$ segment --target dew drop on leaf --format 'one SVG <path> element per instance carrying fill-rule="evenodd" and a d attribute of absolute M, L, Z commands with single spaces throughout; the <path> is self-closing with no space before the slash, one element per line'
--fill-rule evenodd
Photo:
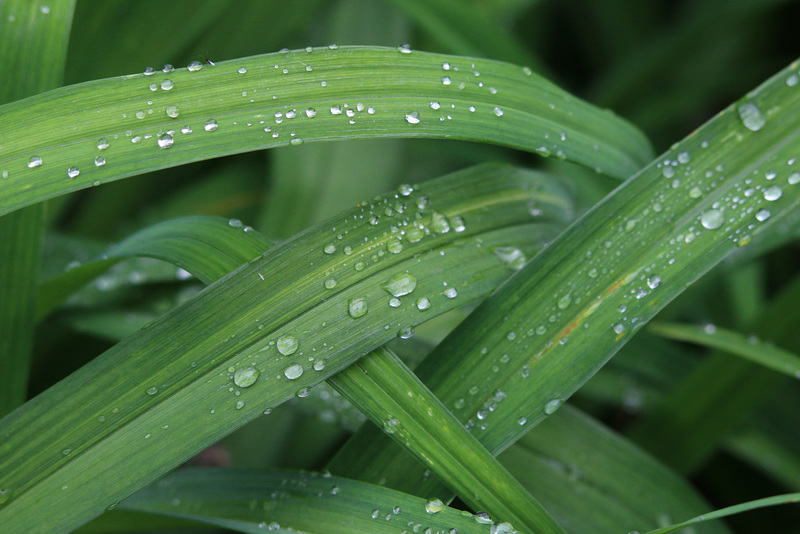
<path fill-rule="evenodd" d="M 43 160 L 41 157 L 37 156 L 32 156 L 27 164 L 28 169 L 29 168 L 33 168 L 41 166 L 43 164 Z"/>
<path fill-rule="evenodd" d="M 704 228 L 711 230 L 720 228 L 724 222 L 724 217 L 721 211 L 715 209 L 711 209 L 703 213 L 701 217 L 701 223 Z"/>
<path fill-rule="evenodd" d="M 164 134 L 160 136 L 157 142 L 159 147 L 163 149 L 169 148 L 173 145 L 174 141 L 173 136 L 169 134 Z"/>
<path fill-rule="evenodd" d="M 284 369 L 284 374 L 288 379 L 293 380 L 299 378 L 303 373 L 303 367 L 298 364 L 294 364 L 289 366 Z"/>
<path fill-rule="evenodd" d="M 104 157 L 98 156 L 94 159 L 94 162 L 95 166 L 100 167 L 105 165 L 106 163 L 106 161 Z"/>
<path fill-rule="evenodd" d="M 204 130 L 208 132 L 215 131 L 218 127 L 218 123 L 213 119 L 209 119 L 211 120 L 206 121 L 204 125 Z"/>
<path fill-rule="evenodd" d="M 287 357 L 297 351 L 298 343 L 297 339 L 293 336 L 281 336 L 277 341 L 277 349 L 279 353 Z"/>
<path fill-rule="evenodd" d="M 403 296 L 412 293 L 417 286 L 417 281 L 415 277 L 409 273 L 399 273 L 382 284 L 381 287 L 395 297 Z"/>
<path fill-rule="evenodd" d="M 762 129 L 766 122 L 766 120 L 761 111 L 755 103 L 751 102 L 746 102 L 739 105 L 737 109 L 740 119 L 745 127 L 752 131 L 758 131 Z"/>
<path fill-rule="evenodd" d="M 544 410 L 545 415 L 551 415 L 556 412 L 563 402 L 563 399 L 554 399 L 545 404 Z"/>
<path fill-rule="evenodd" d="M 435 514 L 441 512 L 444 508 L 444 504 L 441 500 L 437 499 L 431 499 L 426 502 L 425 509 L 428 514 Z"/>
<path fill-rule="evenodd" d="M 411 111 L 413 112 L 406 113 L 405 116 L 405 120 L 410 124 L 416 124 L 420 123 L 419 113 L 416 111 Z"/>
<path fill-rule="evenodd" d="M 77 177 L 80 173 L 79 169 L 76 167 L 70 167 L 67 172 L 67 174 L 69 178 L 73 178 Z"/>
<path fill-rule="evenodd" d="M 244 367 L 246 368 L 241 368 L 235 371 L 233 381 L 238 387 L 245 388 L 254 384 L 260 376 L 260 372 L 254 367 Z"/>
<path fill-rule="evenodd" d="M 429 309 L 431 306 L 430 300 L 426 297 L 420 297 L 416 302 L 416 306 L 418 310 L 423 311 Z"/>
<path fill-rule="evenodd" d="M 351 318 L 358 318 L 362 317 L 368 313 L 368 307 L 366 297 L 360 297 L 353 299 L 348 300 L 348 313 Z"/>

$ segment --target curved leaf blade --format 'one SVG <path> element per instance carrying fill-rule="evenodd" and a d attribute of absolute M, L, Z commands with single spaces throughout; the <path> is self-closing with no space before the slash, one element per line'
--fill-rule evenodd
<path fill-rule="evenodd" d="M 651 157 L 647 140 L 633 126 L 572 96 L 528 70 L 501 62 L 416 52 L 408 54 L 379 47 L 344 47 L 290 51 L 223 62 L 191 72 L 187 69 L 125 76 L 70 86 L 0 107 L 0 170 L 6 178 L 0 182 L 0 214 L 68 192 L 149 171 L 230 154 L 311 141 L 356 138 L 401 137 L 450 138 L 493 143 L 573 160 L 619 178 L 627 178 Z"/>

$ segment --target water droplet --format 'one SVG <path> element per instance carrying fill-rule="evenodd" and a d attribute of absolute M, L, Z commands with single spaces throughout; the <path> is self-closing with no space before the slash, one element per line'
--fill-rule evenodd
<path fill-rule="evenodd" d="M 413 51 L 410 45 L 411 44 L 403 44 L 399 46 L 398 47 L 397 49 L 400 53 L 405 54 L 409 54 Z"/>
<path fill-rule="evenodd" d="M 413 112 L 406 113 L 405 116 L 405 120 L 410 124 L 416 124 L 420 123 L 420 120 L 419 115 L 417 111 L 411 111 Z"/>
<path fill-rule="evenodd" d="M 160 136 L 157 142 L 159 147 L 163 149 L 169 148 L 173 145 L 174 141 L 173 136 L 169 134 L 164 134 Z"/>
<path fill-rule="evenodd" d="M 424 238 L 425 234 L 423 229 L 416 226 L 406 229 L 405 232 L 405 237 L 410 243 L 414 243 L 418 242 Z"/>
<path fill-rule="evenodd" d="M 431 499 L 426 502 L 425 509 L 428 514 L 435 514 L 440 512 L 444 509 L 445 505 L 441 500 L 437 499 Z"/>
<path fill-rule="evenodd" d="M 330 278 L 326 280 L 325 279 L 324 285 L 325 289 L 333 289 L 336 285 L 337 283 L 335 279 L 331 278 Z"/>
<path fill-rule="evenodd" d="M 448 298 L 451 299 L 456 298 L 458 295 L 457 289 L 452 287 L 443 291 L 443 295 Z"/>
<path fill-rule="evenodd" d="M 451 85 L 452 81 L 450 77 L 448 76 L 443 76 L 441 80 L 443 85 L 447 86 Z"/>
<path fill-rule="evenodd" d="M 441 233 L 446 233 L 450 231 L 450 222 L 444 214 L 435 211 L 432 213 L 431 228 L 434 232 Z"/>
<path fill-rule="evenodd" d="M 662 176 L 666 178 L 671 178 L 674 176 L 675 172 L 674 168 L 668 165 L 662 168 Z"/>
<path fill-rule="evenodd" d="M 94 162 L 95 166 L 100 167 L 105 165 L 106 163 L 106 161 L 104 157 L 98 156 L 94 159 Z"/>
<path fill-rule="evenodd" d="M 277 349 L 279 353 L 287 357 L 297 351 L 298 343 L 297 339 L 293 336 L 281 336 L 277 341 Z"/>
<path fill-rule="evenodd" d="M 618 323 L 613 326 L 613 329 L 616 334 L 620 334 L 624 333 L 626 329 L 625 325 L 621 323 Z"/>
<path fill-rule="evenodd" d="M 175 105 L 171 105 L 167 107 L 165 111 L 168 116 L 172 118 L 177 118 L 179 115 L 179 108 Z"/>
<path fill-rule="evenodd" d="M 164 79 L 166 80 L 162 81 L 160 85 L 162 90 L 171 90 L 173 87 L 173 82 L 169 79 Z"/>
<path fill-rule="evenodd" d="M 563 399 L 553 399 L 546 403 L 544 407 L 544 413 L 547 415 L 551 415 L 556 412 L 563 402 Z"/>
<path fill-rule="evenodd" d="M 158 393 L 158 391 L 159 391 L 157 387 L 154 386 L 149 388 L 146 391 L 147 395 L 152 396 Z"/>
<path fill-rule="evenodd" d="M 426 310 L 430 308 L 431 304 L 428 298 L 426 297 L 420 297 L 416 302 L 416 306 L 420 311 Z"/>
<path fill-rule="evenodd" d="M 32 156 L 27 164 L 28 169 L 29 168 L 33 168 L 41 166 L 43 164 L 43 160 L 41 157 L 37 156 Z"/>
<path fill-rule="evenodd" d="M 463 217 L 459 216 L 455 216 L 450 219 L 450 223 L 454 231 L 458 233 L 462 232 L 466 229 L 465 224 Z"/>
<path fill-rule="evenodd" d="M 323 252 L 330 255 L 331 254 L 335 253 L 336 249 L 336 247 L 333 243 L 329 243 L 323 248 Z"/>
<path fill-rule="evenodd" d="M 73 166 L 68 169 L 67 173 L 69 178 L 73 178 L 77 177 L 80 173 L 79 169 L 78 168 Z"/>
<path fill-rule="evenodd" d="M 144 71 L 143 73 L 145 76 L 149 76 L 154 74 L 156 70 L 151 67 L 147 67 Z"/>
<path fill-rule="evenodd" d="M 169 64 L 165 64 L 162 70 L 162 72 L 166 73 L 174 71 L 174 69 L 173 65 Z"/>
<path fill-rule="evenodd" d="M 324 360 L 316 360 L 313 365 L 313 369 L 317 371 L 320 371 L 324 369 L 326 364 Z"/>
<path fill-rule="evenodd" d="M 185 135 L 191 134 L 193 131 L 191 127 L 187 125 L 182 128 L 181 129 L 181 133 Z"/>
<path fill-rule="evenodd" d="M 109 146 L 107 139 L 103 138 L 102 138 L 98 140 L 97 145 L 96 145 L 99 150 L 105 150 L 110 147 Z"/>
<path fill-rule="evenodd" d="M 647 280 L 647 284 L 649 288 L 654 289 L 658 288 L 662 281 L 662 279 L 659 275 L 655 275 L 653 276 L 648 278 Z"/>
<path fill-rule="evenodd" d="M 473 516 L 476 522 L 480 524 L 492 524 L 493 522 L 490 517 L 488 513 L 484 512 L 478 512 Z"/>
<path fill-rule="evenodd" d="M 387 250 L 390 252 L 394 254 L 400 253 L 403 249 L 403 246 L 400 240 L 394 240 L 390 241 L 387 245 Z"/>
<path fill-rule="evenodd" d="M 204 125 L 204 130 L 208 132 L 215 131 L 218 127 L 218 123 L 213 119 L 209 119 L 211 120 L 206 121 Z"/>
<path fill-rule="evenodd" d="M 677 159 L 679 163 L 684 164 L 688 163 L 690 160 L 690 154 L 687 152 L 682 152 L 678 154 Z"/>
<path fill-rule="evenodd" d="M 515 247 L 498 247 L 494 249 L 495 255 L 508 267 L 514 270 L 521 270 L 527 261 L 523 251 Z"/>
<path fill-rule="evenodd" d="M 710 230 L 717 229 L 723 225 L 724 221 L 724 217 L 721 211 L 715 209 L 711 209 L 703 213 L 701 217 L 701 223 L 703 227 Z"/>
<path fill-rule="evenodd" d="M 235 404 L 235 409 L 238 410 L 242 409 L 245 405 L 245 402 L 242 400 L 238 400 Z"/>
<path fill-rule="evenodd" d="M 395 433 L 399 424 L 399 420 L 395 418 L 390 418 L 384 423 L 383 428 L 386 433 L 391 434 Z M 377 516 L 372 516 L 375 517 Z"/>
<path fill-rule="evenodd" d="M 791 185 L 795 185 L 799 183 L 800 183 L 800 172 L 795 172 L 788 176 L 788 183 Z"/>
<path fill-rule="evenodd" d="M 499 116 L 497 117 L 503 116 L 504 113 L 502 109 L 498 107 L 495 107 L 493 110 L 494 115 Z"/>
<path fill-rule="evenodd" d="M 187 70 L 191 72 L 195 72 L 201 70 L 203 66 L 202 62 L 197 61 L 193 61 L 187 66 Z"/>
<path fill-rule="evenodd" d="M 402 338 L 403 339 L 407 339 L 411 338 L 414 334 L 414 332 L 413 328 L 409 327 L 403 327 L 398 333 L 398 337 Z"/>
<path fill-rule="evenodd" d="M 782 195 L 782 190 L 779 186 L 775 185 L 767 189 L 764 193 L 764 198 L 768 201 L 774 201 L 779 199 Z"/>
<path fill-rule="evenodd" d="M 295 137 L 290 140 L 290 145 L 294 145 L 294 146 L 303 144 L 304 140 L 298 137 Z"/>
<path fill-rule="evenodd" d="M 366 297 L 360 297 L 353 299 L 348 300 L 348 313 L 351 318 L 357 318 L 362 317 L 367 314 L 368 308 Z"/>
<path fill-rule="evenodd" d="M 314 118 L 316 115 L 316 110 L 313 108 L 309 108 L 305 110 L 305 113 L 308 118 Z"/>
<path fill-rule="evenodd" d="M 762 129 L 766 122 L 765 118 L 756 104 L 752 102 L 746 102 L 739 105 L 737 109 L 740 118 L 745 127 L 752 131 L 758 131 Z"/>
<path fill-rule="evenodd" d="M 416 287 L 417 283 L 416 277 L 408 273 L 399 273 L 391 278 L 380 286 L 395 297 L 403 296 L 412 293 Z"/>
<path fill-rule="evenodd" d="M 293 380 L 299 378 L 303 373 L 303 367 L 298 364 L 294 364 L 289 366 L 284 369 L 284 374 L 288 379 Z"/>
<path fill-rule="evenodd" d="M 562 310 L 567 308 L 571 303 L 571 294 L 567 294 L 560 298 L 557 303 L 557 307 Z"/>
<path fill-rule="evenodd" d="M 755 216 L 757 220 L 761 222 L 765 221 L 771 216 L 771 212 L 770 211 L 766 209 L 762 209 L 757 212 Z"/>
<path fill-rule="evenodd" d="M 254 384 L 260 376 L 260 372 L 255 367 L 244 367 L 235 371 L 233 381 L 238 387 L 245 388 Z"/>

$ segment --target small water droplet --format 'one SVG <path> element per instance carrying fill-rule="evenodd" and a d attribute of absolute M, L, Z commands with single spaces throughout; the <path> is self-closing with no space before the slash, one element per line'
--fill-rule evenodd
<path fill-rule="evenodd" d="M 304 143 L 303 139 L 298 137 L 294 137 L 296 138 L 292 138 L 289 143 L 294 146 L 300 145 Z"/>
<path fill-rule="evenodd" d="M 787 181 L 791 185 L 795 185 L 799 183 L 800 183 L 800 172 L 795 172 L 791 174 L 790 174 Z"/>
<path fill-rule="evenodd" d="M 181 133 L 185 135 L 191 134 L 193 131 L 191 127 L 187 125 L 182 128 L 181 129 Z"/>
<path fill-rule="evenodd" d="M 387 250 L 392 253 L 395 254 L 399 253 L 403 250 L 403 246 L 400 240 L 391 240 L 387 245 Z"/>
<path fill-rule="evenodd" d="M 303 373 L 303 367 L 298 364 L 294 364 L 289 366 L 284 369 L 284 374 L 288 379 L 293 380 L 299 378 Z"/>
<path fill-rule="evenodd" d="M 457 215 L 451 218 L 450 221 L 451 226 L 455 232 L 459 233 L 464 231 L 466 228 L 465 223 L 463 217 Z"/>
<path fill-rule="evenodd" d="M 103 138 L 102 138 L 98 140 L 97 145 L 96 145 L 99 150 L 105 150 L 110 147 L 109 146 L 107 139 Z"/>
<path fill-rule="evenodd" d="M 617 334 L 623 334 L 626 330 L 626 329 L 625 325 L 621 323 L 616 323 L 613 327 L 614 332 Z"/>
<path fill-rule="evenodd" d="M 204 126 L 204 130 L 208 132 L 214 131 L 218 129 L 218 124 L 214 119 L 210 119 L 205 122 Z"/>
<path fill-rule="evenodd" d="M 163 149 L 169 148 L 173 145 L 174 141 L 173 136 L 169 134 L 164 134 L 160 136 L 157 142 L 159 147 Z"/>
<path fill-rule="evenodd" d="M 324 285 L 325 289 L 333 289 L 336 285 L 337 283 L 335 279 L 331 278 L 325 280 Z"/>
<path fill-rule="evenodd" d="M 162 90 L 171 90 L 173 87 L 173 82 L 169 79 L 164 79 L 166 80 L 162 81 L 160 85 Z"/>
<path fill-rule="evenodd" d="M 245 402 L 242 400 L 238 400 L 235 404 L 235 409 L 238 410 L 242 409 L 245 405 Z"/>
<path fill-rule="evenodd" d="M 174 69 L 173 65 L 169 64 L 165 64 L 162 70 L 162 72 L 166 73 L 174 71 Z"/>
<path fill-rule="evenodd" d="M 171 105 L 167 107 L 165 111 L 168 116 L 172 118 L 177 118 L 179 115 L 179 108 L 175 105 Z"/>
<path fill-rule="evenodd" d="M 323 248 L 323 252 L 330 255 L 331 254 L 335 253 L 336 249 L 336 247 L 333 243 L 329 243 Z"/>
<path fill-rule="evenodd" d="M 145 76 L 149 76 L 154 74 L 156 70 L 151 67 L 147 67 L 144 71 L 143 73 Z"/>
<path fill-rule="evenodd" d="M 348 302 L 348 313 L 351 318 L 357 318 L 362 317 L 367 314 L 368 310 L 367 300 L 366 297 L 359 297 L 354 299 L 350 299 Z"/>
<path fill-rule="evenodd" d="M 255 367 L 244 367 L 235 371 L 233 381 L 239 387 L 246 388 L 254 384 L 260 376 L 260 372 Z"/>
<path fill-rule="evenodd" d="M 288 356 L 292 354 L 296 351 L 298 347 L 298 343 L 297 339 L 293 336 L 283 336 L 278 339 L 276 344 L 278 352 L 284 356 Z"/>
<path fill-rule="evenodd" d="M 715 209 L 711 209 L 703 213 L 701 217 L 701 223 L 704 228 L 711 230 L 720 228 L 724 222 L 724 217 L 721 211 Z"/>
<path fill-rule="evenodd" d="M 420 297 L 416 302 L 416 307 L 421 311 L 429 309 L 431 307 L 431 303 L 427 297 Z"/>
<path fill-rule="evenodd" d="M 201 70 L 203 66 L 202 62 L 197 61 L 193 61 L 187 66 L 187 70 L 191 72 L 195 72 Z"/>
<path fill-rule="evenodd" d="M 409 327 L 403 327 L 398 333 L 398 337 L 402 338 L 403 339 L 407 339 L 411 338 L 414 334 L 414 332 L 413 328 Z"/>
<path fill-rule="evenodd" d="M 95 166 L 100 167 L 105 165 L 106 163 L 106 161 L 104 157 L 98 156 L 94 159 L 94 162 Z"/>
<path fill-rule="evenodd" d="M 399 46 L 398 46 L 397 50 L 401 53 L 404 54 L 409 54 L 413 51 L 410 44 L 403 44 Z"/>
<path fill-rule="evenodd" d="M 312 366 L 314 370 L 319 371 L 323 370 L 325 367 L 325 361 L 323 360 L 318 360 L 314 362 L 313 366 Z"/>
<path fill-rule="evenodd" d="M 28 169 L 29 168 L 33 168 L 41 166 L 43 164 L 43 160 L 41 157 L 37 156 L 32 156 L 27 164 Z"/>
<path fill-rule="evenodd" d="M 443 295 L 448 298 L 451 299 L 456 298 L 458 295 L 457 289 L 453 287 L 452 287 L 443 291 Z"/>
<path fill-rule="evenodd" d="M 567 308 L 571 303 L 571 294 L 567 294 L 560 298 L 557 303 L 557 307 L 562 310 Z"/>
<path fill-rule="evenodd" d="M 154 386 L 149 388 L 146 391 L 147 395 L 152 396 L 158 393 L 158 391 L 159 391 L 157 387 Z"/>
<path fill-rule="evenodd" d="M 73 166 L 68 169 L 67 173 L 69 178 L 73 178 L 77 177 L 80 173 L 79 169 L 78 168 Z"/>
<path fill-rule="evenodd" d="M 493 110 L 494 115 L 499 116 L 497 117 L 503 116 L 504 112 L 503 111 L 500 107 L 495 107 Z"/>
<path fill-rule="evenodd" d="M 752 131 L 758 131 L 762 129 L 766 122 L 766 120 L 758 106 L 752 102 L 746 102 L 739 105 L 737 109 L 740 119 L 745 127 Z"/>
<path fill-rule="evenodd" d="M 647 279 L 647 284 L 649 288 L 654 289 L 658 288 L 662 281 L 662 278 L 658 275 L 653 275 Z"/>
<path fill-rule="evenodd" d="M 381 285 L 381 288 L 387 291 L 395 297 L 403 296 L 412 293 L 416 287 L 417 283 L 416 277 L 408 273 L 399 273 L 388 280 Z"/>
<path fill-rule="evenodd" d="M 447 86 L 451 85 L 452 81 L 450 77 L 448 76 L 443 76 L 441 80 L 443 85 Z"/>
<path fill-rule="evenodd" d="M 417 111 L 411 111 L 413 112 L 406 113 L 405 116 L 405 120 L 410 124 L 416 124 L 420 123 L 420 120 L 419 115 Z"/>
<path fill-rule="evenodd" d="M 544 413 L 547 415 L 551 415 L 555 413 L 564 401 L 561 399 L 553 399 L 546 403 L 544 407 Z"/>
<path fill-rule="evenodd" d="M 425 509 L 428 514 L 435 514 L 441 512 L 445 507 L 444 503 L 438 499 L 431 499 L 426 502 Z"/>
<path fill-rule="evenodd" d="M 314 118 L 316 115 L 316 110 L 313 108 L 309 108 L 305 110 L 305 113 L 308 118 Z"/>

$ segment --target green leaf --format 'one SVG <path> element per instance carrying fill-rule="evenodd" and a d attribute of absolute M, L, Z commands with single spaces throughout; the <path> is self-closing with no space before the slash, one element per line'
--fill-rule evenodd
<path fill-rule="evenodd" d="M 526 69 L 501 62 L 370 47 L 344 47 L 293 51 L 222 62 L 191 72 L 187 69 L 125 76 L 67 87 L 0 107 L 0 170 L 9 176 L 0 182 L 0 213 L 79 189 L 149 171 L 230 154 L 318 140 L 388 137 L 450 138 L 494 143 L 579 162 L 618 178 L 627 178 L 650 158 L 649 144 L 635 128 L 609 113 L 577 99 Z M 39 166 L 30 168 L 31 158 L 42 158 Z"/>
<path fill-rule="evenodd" d="M 447 532 L 451 529 L 468 534 L 488 534 L 493 527 L 491 521 L 446 506 L 434 507 L 425 500 L 381 487 L 333 476 L 289 471 L 257 471 L 237 469 L 195 469 L 180 469 L 122 502 L 115 509 L 141 511 L 197 520 L 242 532 L 261 534 L 265 529 L 306 532 L 310 534 L 351 534 L 355 532 L 369 534 L 395 534 L 403 529 Z"/>
<path fill-rule="evenodd" d="M 710 507 L 686 481 L 624 438 L 589 416 L 566 404 L 553 416 L 543 422 L 500 455 L 499 459 L 563 526 L 569 533 L 616 534 L 629 531 L 631 527 L 654 528 L 667 524 L 675 518 L 699 514 Z M 729 531 L 722 523 L 699 528 L 698 533 L 725 533 Z"/>
<path fill-rule="evenodd" d="M 510 522 L 515 528 L 534 533 L 565 533 L 562 529 L 530 494 L 482 446 L 445 407 L 389 349 L 380 348 L 329 379 L 329 383 L 396 442 L 402 445 L 435 474 L 474 510 L 486 510 L 495 519 Z"/>
<path fill-rule="evenodd" d="M 654 333 L 674 340 L 690 342 L 735 355 L 793 378 L 800 378 L 800 357 L 792 353 L 776 347 L 753 336 L 746 336 L 736 332 L 710 325 L 703 326 L 668 323 L 656 323 L 649 326 L 649 330 Z"/>
<path fill-rule="evenodd" d="M 95 260 L 74 268 L 42 284 L 38 295 L 37 316 L 43 317 L 68 296 L 120 260 L 134 256 L 143 256 L 163 260 L 185 269 L 203 282 L 208 283 L 219 278 L 220 271 L 229 272 L 231 265 L 238 266 L 257 256 L 269 248 L 270 244 L 263 236 L 238 220 L 199 216 L 191 216 L 170 220 L 148 227 L 106 250 Z"/>
<path fill-rule="evenodd" d="M 737 248 L 758 239 L 799 207 L 800 197 L 794 166 L 800 147 L 800 91 L 785 82 L 797 68 L 796 62 L 750 93 L 747 98 L 730 107 L 646 167 L 576 223 L 484 302 L 414 370 L 427 386 L 496 455 L 547 416 L 586 381 L 643 325 L 682 291 Z M 385 480 L 387 485 L 408 492 L 429 492 L 432 486 L 410 458 L 398 459 L 397 450 L 369 429 L 362 429 L 328 466 L 339 475 L 368 480 Z M 476 416 L 500 389 L 506 396 L 486 420 L 480 421 Z"/>
<path fill-rule="evenodd" d="M 0 291 L 3 301 L 0 307 L 0 418 L 21 404 L 26 397 L 34 331 L 35 293 L 39 270 L 45 219 L 45 207 L 40 205 L 0 219 Z M 45 6 L 23 0 L 8 0 L 0 3 L 0 70 L 3 74 L 3 82 L 0 86 L 0 103 L 16 100 L 60 85 L 63 76 L 66 48 L 75 0 L 56 0 Z M 5 179 L 8 173 L 0 164 L 0 180 Z"/>
<path fill-rule="evenodd" d="M 681 523 L 675 524 L 668 527 L 652 530 L 644 534 L 666 534 L 685 527 L 704 522 L 729 516 L 748 511 L 775 505 L 797 503 L 800 499 L 800 493 L 793 493 L 765 498 L 736 505 L 725 508 L 704 514 Z"/>
<path fill-rule="evenodd" d="M 180 307 L 130 337 L 0 421 L 0 475 L 7 497 L 0 518 L 9 528 L 27 532 L 49 532 L 76 527 L 233 430 L 345 368 L 363 354 L 433 316 L 486 295 L 508 276 L 510 268 L 494 250 L 519 246 L 522 255 L 541 246 L 558 228 L 545 224 L 531 225 L 530 202 L 547 204 L 545 212 L 557 216 L 563 199 L 548 200 L 557 187 L 536 173 L 489 165 L 467 170 L 415 188 L 404 186 L 396 193 L 355 208 L 276 247 L 219 280 Z M 417 282 L 412 294 L 393 297 L 381 286 L 402 273 L 412 274 Z"/>

